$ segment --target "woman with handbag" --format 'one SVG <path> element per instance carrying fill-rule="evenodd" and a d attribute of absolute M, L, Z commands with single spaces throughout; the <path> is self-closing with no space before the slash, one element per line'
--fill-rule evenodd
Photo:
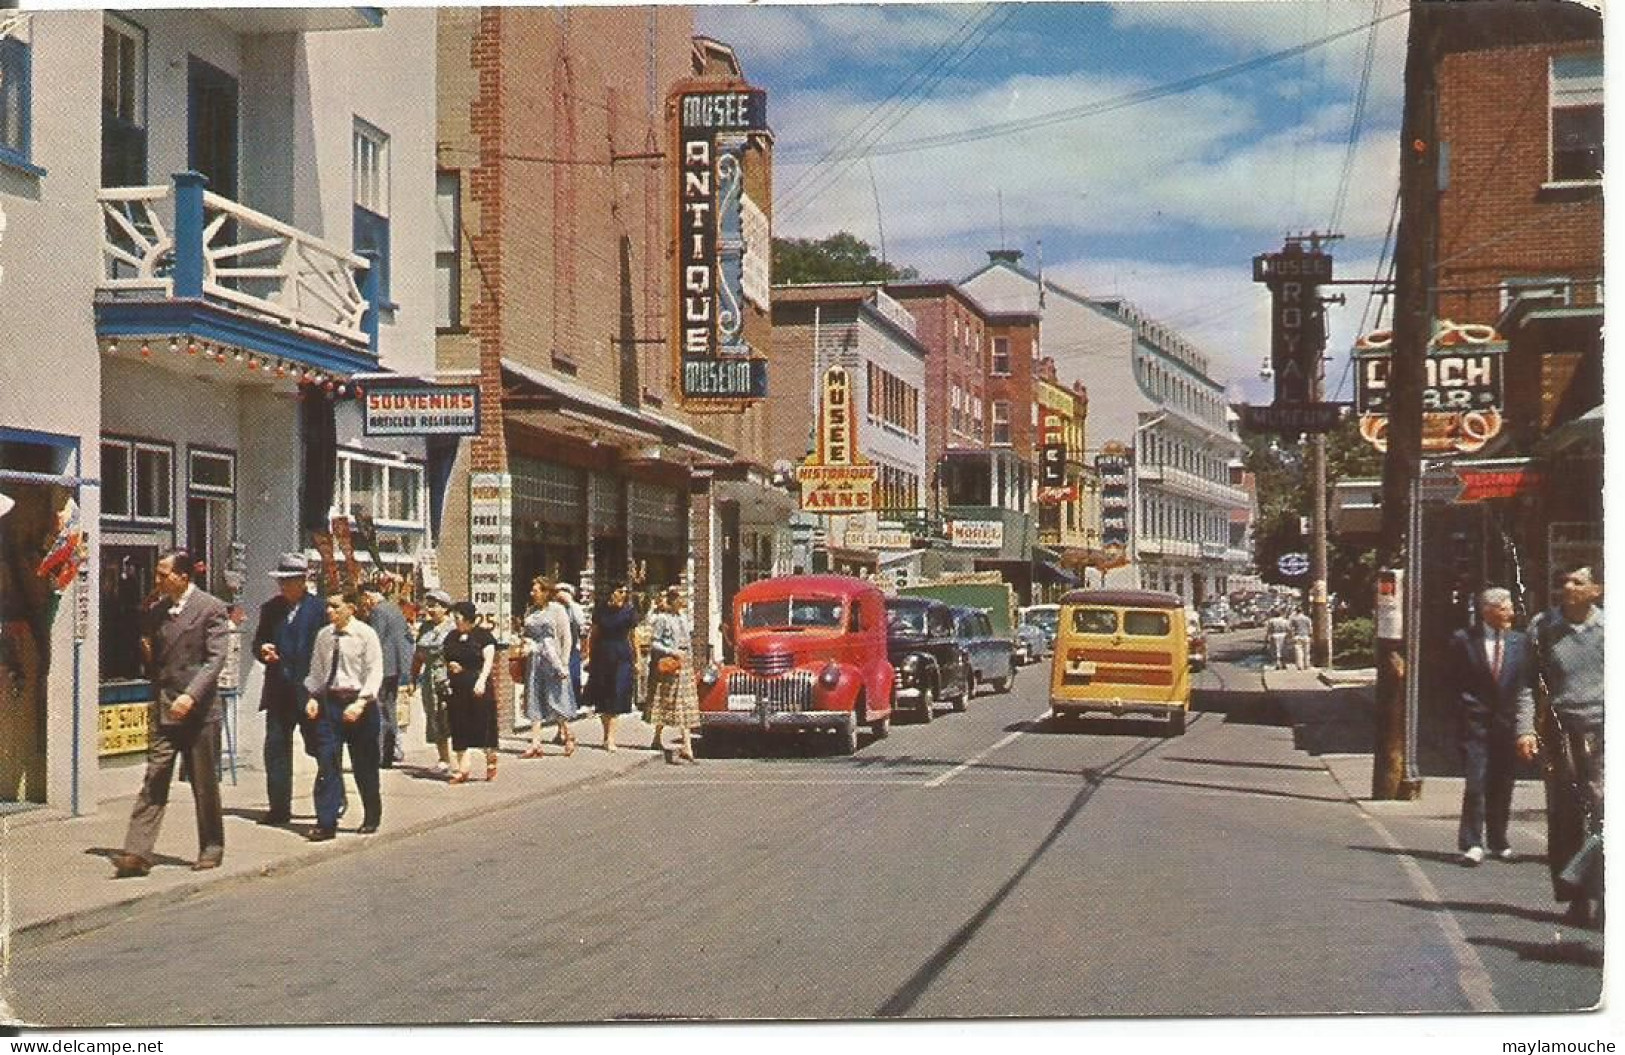
<path fill-rule="evenodd" d="M 525 710 L 531 721 L 529 745 L 521 758 L 542 758 L 541 730 L 545 722 L 556 724 L 564 745 L 563 755 L 572 755 L 577 744 L 567 723 L 576 717 L 576 700 L 571 681 L 568 659 L 571 647 L 572 632 L 569 614 L 558 598 L 550 580 L 538 575 L 531 583 L 531 605 L 524 616 L 522 626 L 523 652 L 527 659 L 525 682 Z"/>
<path fill-rule="evenodd" d="M 651 750 L 664 751 L 668 763 L 695 762 L 690 731 L 699 724 L 699 708 L 689 644 L 691 637 L 688 620 L 684 614 L 685 603 L 681 588 L 673 586 L 666 590 L 662 602 L 651 618 L 649 722 L 655 726 Z M 668 725 L 677 727 L 681 732 L 680 745 L 676 751 L 665 750 L 662 740 L 663 728 Z"/>
<path fill-rule="evenodd" d="M 434 746 L 439 756 L 435 768 L 438 773 L 449 773 L 451 768 L 450 730 L 447 712 L 451 691 L 443 654 L 444 639 L 457 628 L 451 614 L 451 596 L 438 588 L 425 594 L 423 604 L 425 617 L 418 627 L 412 673 L 412 684 L 405 689 L 408 694 L 416 693 L 420 697 L 425 719 L 424 730 L 426 742 Z"/>
<path fill-rule="evenodd" d="M 604 749 L 610 752 L 616 751 L 615 728 L 617 717 L 632 712 L 635 693 L 634 647 L 631 637 L 639 622 L 639 614 L 628 585 L 623 584 L 616 587 L 600 605 L 593 618 L 588 653 L 589 678 L 586 685 L 586 695 L 599 716 L 603 727 Z"/>
<path fill-rule="evenodd" d="M 470 601 L 460 601 L 451 608 L 456 625 L 444 642 L 444 654 L 451 690 L 447 711 L 452 747 L 456 754 L 456 767 L 450 779 L 451 784 L 465 784 L 470 777 L 468 754 L 472 748 L 483 748 L 486 756 L 486 780 L 494 780 L 497 768 L 497 727 L 492 675 L 495 664 L 496 644 L 492 633 L 477 624 L 475 606 Z"/>

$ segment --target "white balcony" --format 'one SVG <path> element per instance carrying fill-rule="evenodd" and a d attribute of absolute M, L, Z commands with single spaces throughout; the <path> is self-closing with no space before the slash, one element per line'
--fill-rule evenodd
<path fill-rule="evenodd" d="M 376 313 L 366 291 L 372 270 L 366 259 L 318 237 L 203 189 L 200 177 L 182 173 L 172 186 L 109 188 L 98 193 L 104 219 L 101 243 L 104 266 L 97 292 L 102 303 L 202 300 L 239 315 L 355 350 L 376 354 Z"/>

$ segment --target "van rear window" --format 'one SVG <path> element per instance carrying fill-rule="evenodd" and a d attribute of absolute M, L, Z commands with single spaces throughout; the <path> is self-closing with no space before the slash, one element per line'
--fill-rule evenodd
<path fill-rule="evenodd" d="M 1074 611 L 1073 616 L 1074 631 L 1078 633 L 1097 634 L 1114 634 L 1117 629 L 1117 613 L 1114 609 L 1091 608 L 1081 608 Z"/>
<path fill-rule="evenodd" d="M 1124 613 L 1124 633 L 1130 636 L 1142 636 L 1161 637 L 1169 634 L 1170 622 L 1168 614 L 1163 612 L 1130 611 Z"/>

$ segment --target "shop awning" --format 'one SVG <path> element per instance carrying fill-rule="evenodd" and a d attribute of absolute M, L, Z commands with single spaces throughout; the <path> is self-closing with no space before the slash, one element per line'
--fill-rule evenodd
<path fill-rule="evenodd" d="M 502 359 L 504 383 L 512 383 L 542 398 L 547 409 L 589 427 L 604 427 L 655 444 L 666 444 L 692 455 L 709 459 L 732 460 L 736 454 L 730 446 L 670 417 L 642 407 L 630 407 L 590 388 L 509 359 Z"/>

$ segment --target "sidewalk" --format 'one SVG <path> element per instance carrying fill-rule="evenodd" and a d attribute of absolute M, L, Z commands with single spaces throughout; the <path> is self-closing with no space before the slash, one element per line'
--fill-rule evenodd
<path fill-rule="evenodd" d="M 0 818 L 0 949 L 6 959 L 18 949 L 90 930 L 122 917 L 134 904 L 160 899 L 172 902 L 196 893 L 281 874 L 343 854 L 359 852 L 446 825 L 601 781 L 663 758 L 648 750 L 652 729 L 633 714 L 618 721 L 616 753 L 603 751 L 600 721 L 589 716 L 572 724 L 580 746 L 568 759 L 547 733 L 546 757 L 527 761 L 516 757 L 528 744 L 522 733 L 504 738 L 496 781 L 485 783 L 483 759 L 475 758 L 471 782 L 454 787 L 432 769 L 437 757 L 416 724 L 404 732 L 407 763 L 381 772 L 383 820 L 378 834 L 356 835 L 361 810 L 351 777 L 345 772 L 350 804 L 335 841 L 309 844 L 303 836 L 315 824 L 310 795 L 316 765 L 295 740 L 294 819 L 287 827 L 264 827 L 256 824 L 267 808 L 263 771 L 238 767 L 237 784 L 222 776 L 227 851 L 221 868 L 197 874 L 190 869 L 198 851 L 191 788 L 175 780 L 156 851 L 156 864 L 148 877 L 115 880 L 110 858 L 119 852 L 144 766 L 106 768 L 99 778 L 120 797 L 102 799 L 94 815 L 72 818 L 58 811 L 38 810 Z M 257 715 L 242 726 L 245 738 L 262 736 Z"/>
<path fill-rule="evenodd" d="M 1279 698 L 1291 722 L 1298 748 L 1320 759 L 1352 803 L 1394 828 L 1394 835 L 1410 846 L 1435 850 L 1444 858 L 1455 859 L 1456 833 L 1465 782 L 1461 776 L 1439 774 L 1423 758 L 1421 797 L 1408 801 L 1372 799 L 1375 736 L 1375 671 L 1265 670 L 1261 671 L 1265 691 Z M 1544 787 L 1539 779 L 1523 779 L 1515 782 L 1510 836 L 1515 848 L 1528 857 L 1543 854 L 1546 839 Z"/>

